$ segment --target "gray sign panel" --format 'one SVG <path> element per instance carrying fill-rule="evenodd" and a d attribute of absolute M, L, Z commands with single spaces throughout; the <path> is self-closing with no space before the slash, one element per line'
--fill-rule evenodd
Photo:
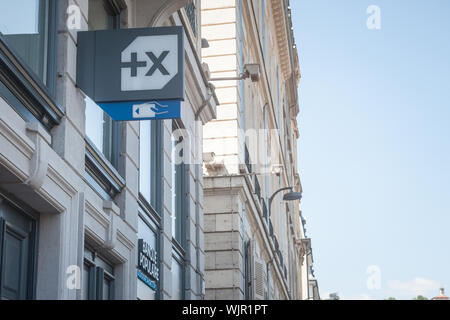
<path fill-rule="evenodd" d="M 184 32 L 182 27 L 161 27 L 157 28 L 148 28 L 92 31 L 78 32 L 77 85 L 92 99 L 98 103 L 155 100 L 184 100 L 185 89 L 184 80 Z"/>

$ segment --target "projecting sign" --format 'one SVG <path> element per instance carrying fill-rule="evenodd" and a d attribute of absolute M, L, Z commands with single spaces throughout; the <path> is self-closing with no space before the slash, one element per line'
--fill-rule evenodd
<path fill-rule="evenodd" d="M 134 120 L 179 118 L 181 102 L 184 98 L 185 91 L 184 62 L 184 32 L 182 27 L 161 27 L 153 28 L 89 31 L 78 32 L 77 84 L 89 97 L 99 105 L 115 120 Z"/>

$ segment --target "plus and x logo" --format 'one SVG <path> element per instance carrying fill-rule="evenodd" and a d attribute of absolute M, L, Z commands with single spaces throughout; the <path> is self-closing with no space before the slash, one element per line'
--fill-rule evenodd
<path fill-rule="evenodd" d="M 158 70 L 164 75 L 170 75 L 166 68 L 164 67 L 162 63 L 169 53 L 169 51 L 165 51 L 157 58 L 153 52 L 148 52 L 144 53 L 152 60 L 153 65 L 145 75 L 146 76 L 151 76 Z M 138 56 L 136 52 L 131 52 L 131 62 L 124 62 L 121 64 L 122 68 L 131 68 L 131 77 L 137 77 L 137 72 L 138 68 L 142 68 L 147 67 L 147 61 L 138 61 Z"/>
<path fill-rule="evenodd" d="M 176 35 L 172 36 L 144 36 L 138 37 L 121 53 L 121 91 L 127 91 L 150 90 L 161 90 L 178 72 L 178 40 Z"/>

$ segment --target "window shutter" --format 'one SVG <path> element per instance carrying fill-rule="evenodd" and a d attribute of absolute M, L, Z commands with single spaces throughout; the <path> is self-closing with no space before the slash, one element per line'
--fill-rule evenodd
<path fill-rule="evenodd" d="M 246 295 L 246 299 L 251 300 L 253 299 L 252 285 L 253 281 L 254 254 L 253 255 L 254 249 L 254 241 L 252 240 L 248 240 L 246 244 L 246 272 L 245 276 L 246 284 L 245 282 Z"/>
<path fill-rule="evenodd" d="M 265 277 L 265 261 L 255 256 L 254 261 L 254 284 L 253 288 L 254 294 L 254 300 L 264 300 Z"/>
<path fill-rule="evenodd" d="M 257 257 L 256 253 L 256 249 L 255 240 L 250 240 L 248 247 L 248 253 L 250 269 L 249 272 L 250 276 L 248 280 L 250 283 L 249 288 L 250 286 L 251 298 L 253 300 L 264 300 L 265 277 L 266 271 L 266 265 L 264 260 Z"/>

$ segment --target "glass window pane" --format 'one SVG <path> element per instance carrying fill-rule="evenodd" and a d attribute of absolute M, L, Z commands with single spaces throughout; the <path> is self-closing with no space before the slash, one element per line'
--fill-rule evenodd
<path fill-rule="evenodd" d="M 183 213 L 185 209 L 184 206 L 184 180 L 183 176 L 185 172 L 185 166 L 182 162 L 180 165 L 180 159 L 183 159 L 183 149 L 178 146 L 183 140 L 183 136 L 176 140 L 172 137 L 173 138 L 172 155 L 172 205 L 173 211 L 172 232 L 172 236 L 176 239 L 179 244 L 183 246 L 184 243 L 183 238 Z"/>
<path fill-rule="evenodd" d="M 175 147 L 176 145 L 174 137 L 172 135 L 172 155 L 171 164 L 172 182 L 171 180 L 172 186 L 172 237 L 176 239 L 176 221 L 177 223 L 176 214 L 177 199 L 176 180 L 176 167 Z"/>
<path fill-rule="evenodd" d="M 182 266 L 173 256 L 172 261 L 172 282 L 173 286 L 172 295 L 172 300 L 182 300 L 183 298 L 183 281 Z"/>
<path fill-rule="evenodd" d="M 104 113 L 102 109 L 89 98 L 86 98 L 86 135 L 100 151 L 103 151 L 103 135 L 104 129 L 103 131 L 104 125 Z"/>
<path fill-rule="evenodd" d="M 103 281 L 103 300 L 109 300 L 111 296 L 111 281 L 105 278 Z"/>
<path fill-rule="evenodd" d="M 113 145 L 114 141 L 113 136 L 113 127 L 114 123 L 112 119 L 108 114 L 104 113 L 103 114 L 103 149 L 102 151 L 105 156 L 110 162 L 114 164 L 113 157 Z"/>
<path fill-rule="evenodd" d="M 176 195 L 175 194 L 176 199 L 175 212 L 175 237 L 179 244 L 183 245 L 182 237 L 183 219 L 183 201 L 184 201 L 182 192 L 183 192 L 182 178 L 183 172 L 183 164 L 179 165 L 175 165 L 175 188 L 174 188 Z"/>
<path fill-rule="evenodd" d="M 88 294 L 89 290 L 89 268 L 85 263 L 83 266 L 83 282 L 82 299 L 84 300 L 88 300 L 89 298 Z"/>
<path fill-rule="evenodd" d="M 103 153 L 107 160 L 111 162 L 114 165 L 113 137 L 114 127 L 114 122 L 111 117 L 104 112 L 94 101 L 87 97 L 85 100 L 86 104 L 86 108 L 85 112 L 86 116 L 86 135 L 92 142 L 99 151 Z"/>
<path fill-rule="evenodd" d="M 104 270 L 112 275 L 114 274 L 114 268 L 110 263 L 103 259 L 98 256 L 96 256 L 95 262 L 96 266 L 103 268 Z"/>
<path fill-rule="evenodd" d="M 26 64 L 38 77 L 46 85 L 47 83 L 47 66 L 48 44 L 48 26 L 49 0 L 22 0 L 6 1 L 0 1 L 0 32 L 4 35 L 7 42 Z"/>
<path fill-rule="evenodd" d="M 139 178 L 140 192 L 149 203 L 152 204 L 151 197 L 151 183 L 152 175 L 151 171 L 152 166 L 151 159 L 151 121 L 140 121 L 140 160 L 139 171 L 140 175 Z"/>

